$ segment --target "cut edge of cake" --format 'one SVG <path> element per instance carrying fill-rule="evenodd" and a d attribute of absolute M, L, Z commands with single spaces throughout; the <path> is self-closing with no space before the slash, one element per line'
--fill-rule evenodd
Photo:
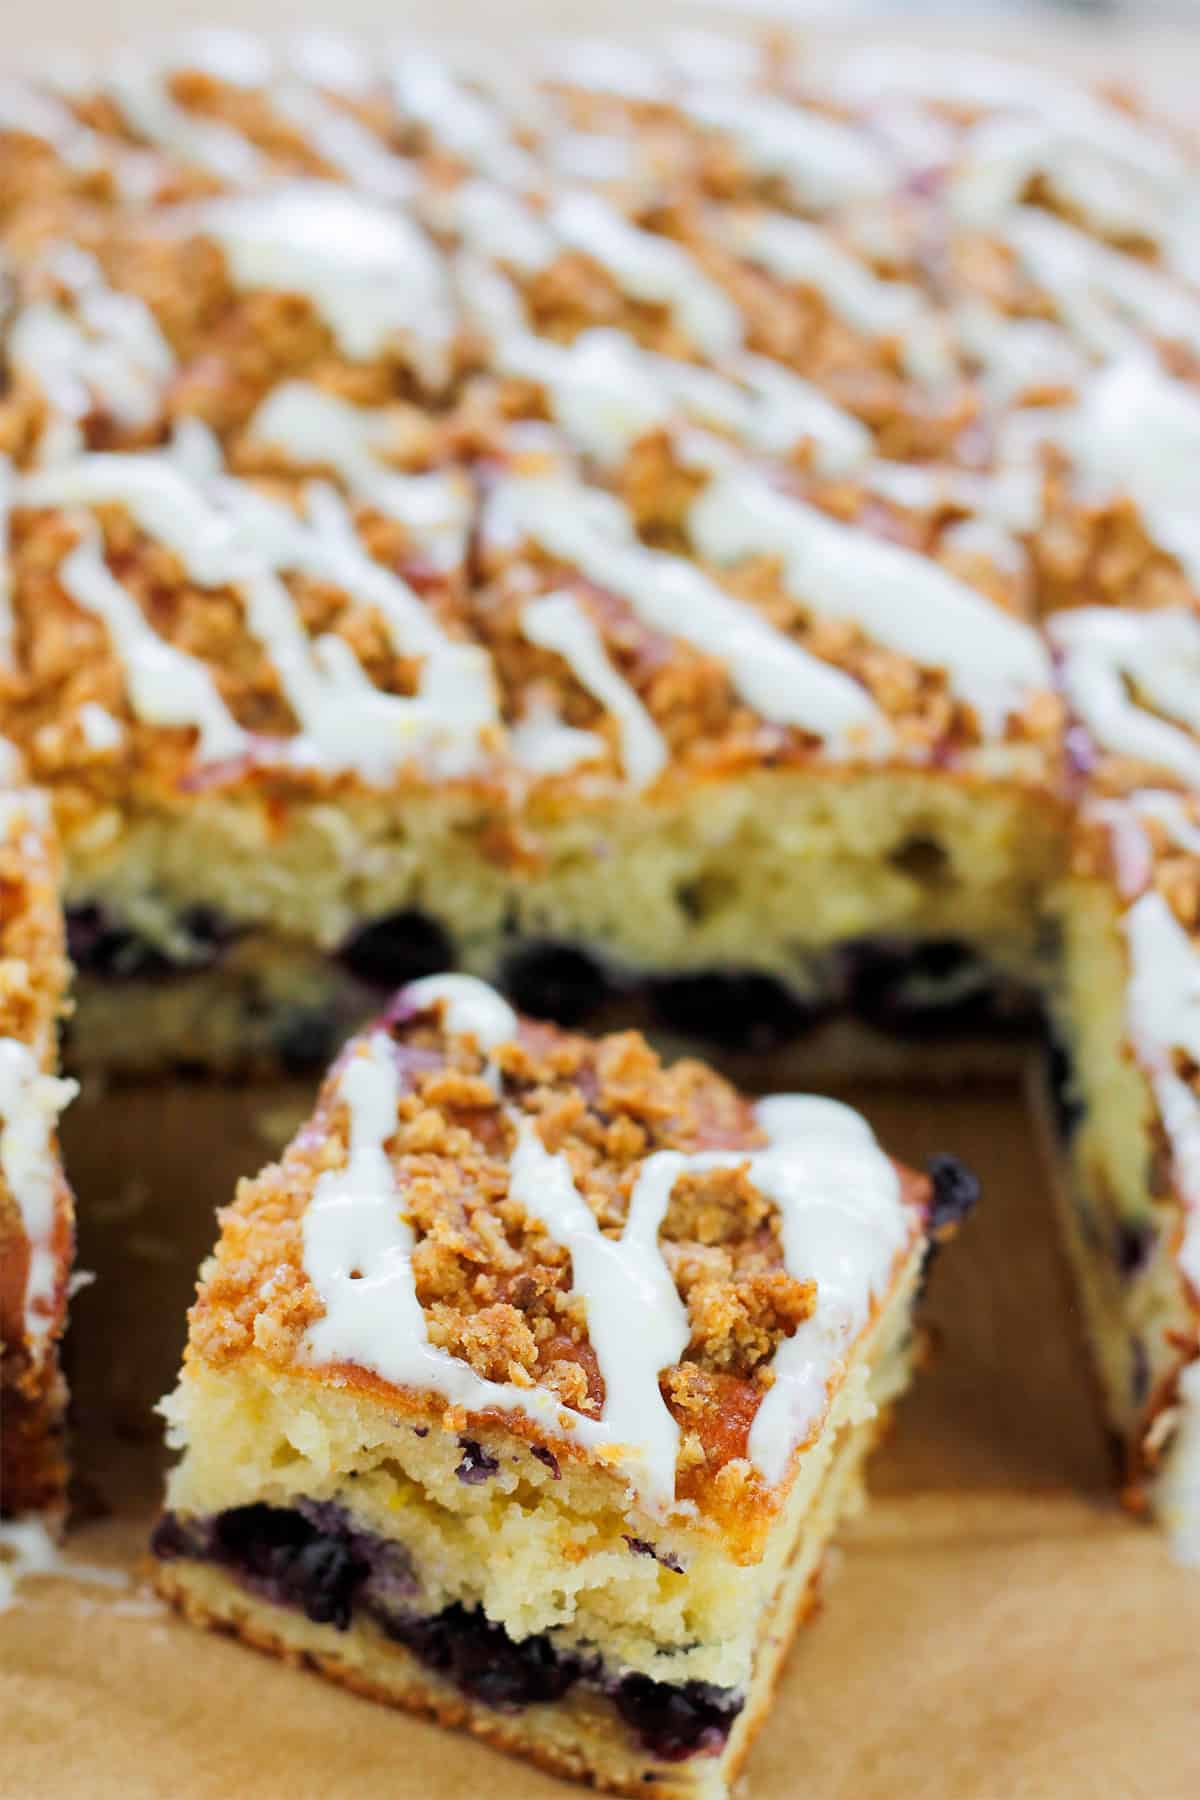
<path fill-rule="evenodd" d="M 351 1043 L 282 1163 L 242 1188 L 202 1281 L 180 1387 L 164 1406 L 181 1458 L 155 1538 L 159 1589 L 188 1615 L 397 1705 L 424 1710 L 561 1771 L 627 1793 L 720 1795 L 763 1716 L 791 1633 L 813 1603 L 827 1538 L 861 1491 L 861 1466 L 907 1376 L 915 1342 L 910 1311 L 930 1242 L 948 1233 L 974 1197 L 974 1182 L 949 1161 L 924 1178 L 897 1170 L 850 1108 L 804 1096 L 776 1096 L 754 1108 L 698 1064 L 665 1071 L 631 1034 L 590 1042 L 517 1019 L 495 992 L 466 976 L 407 989 L 384 1024 Z M 540 1319 L 532 1289 L 568 1245 L 573 1276 L 553 1304 L 587 1305 L 572 1407 L 527 1369 L 515 1387 L 428 1342 L 454 1325 L 439 1302 L 418 1305 L 412 1263 L 443 1281 L 486 1217 L 519 1242 L 531 1320 Z M 471 1100 L 472 1136 L 456 1127 L 444 1161 L 410 1146 L 439 1143 L 446 1108 Z M 484 1368 L 479 1332 L 500 1315 L 468 1307 L 458 1342 Z M 770 1293 L 794 1312 L 764 1340 L 748 1314 Z M 490 1200 L 464 1217 L 449 1197 L 457 1183 L 489 1186 Z M 582 1150 L 607 1105 L 612 1162 Z M 661 1120 L 631 1160 L 627 1138 L 638 1111 Z M 775 1342 L 753 1378 L 712 1362 L 758 1354 Z M 428 1248 L 453 1218 L 456 1248 L 450 1261 Z M 420 1093 L 402 1095 L 386 1073 L 394 1059 Z M 419 1238 L 398 1216 L 402 1197 L 423 1221 Z M 506 1178 L 495 1158 L 497 1130 L 509 1146 Z M 716 1243 L 676 1235 L 684 1222 Z M 624 1195 L 609 1213 L 601 1190 Z M 352 1085 L 347 1143 L 344 1083 Z"/>

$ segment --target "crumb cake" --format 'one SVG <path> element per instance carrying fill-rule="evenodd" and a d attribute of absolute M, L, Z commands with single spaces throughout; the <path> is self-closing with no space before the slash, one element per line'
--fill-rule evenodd
<path fill-rule="evenodd" d="M 65 1393 L 58 1362 L 58 1342 L 64 1323 L 73 1244 L 72 1203 L 57 1155 L 56 1121 L 74 1086 L 56 1075 L 57 1027 L 65 990 L 66 967 L 58 895 L 58 866 L 45 796 L 12 780 L 0 787 L 0 1520 L 38 1513 L 57 1523 L 63 1512 L 67 1480 L 63 1440 Z"/>
<path fill-rule="evenodd" d="M 974 1180 L 948 1156 L 922 1177 L 891 1162 L 857 1112 L 826 1098 L 778 1095 L 753 1103 L 696 1060 L 664 1065 L 636 1032 L 589 1038 L 518 1017 L 495 990 L 467 975 L 412 984 L 377 1023 L 349 1042 L 281 1162 L 241 1185 L 201 1279 L 180 1386 L 163 1407 L 181 1456 L 154 1539 L 159 1588 L 190 1617 L 312 1667 L 366 1694 L 432 1714 L 560 1771 L 627 1794 L 723 1795 L 761 1717 L 793 1630 L 811 1607 L 827 1537 L 859 1491 L 862 1462 L 910 1372 L 914 1295 L 931 1243 L 949 1234 L 975 1197 Z"/>
<path fill-rule="evenodd" d="M 729 1067 L 830 1072 L 992 1069 L 1052 996 L 1075 1146 L 1067 1228 L 1134 1494 L 1162 1495 L 1185 1541 L 1200 1534 L 1190 1423 L 1198 1293 L 1191 1265 L 1190 835 L 1200 778 L 1200 541 L 1190 483 L 1200 445 L 1200 299 L 1194 135 L 1121 93 L 989 58 L 881 45 L 830 57 L 685 33 L 652 52 L 576 42 L 511 62 L 308 35 L 275 45 L 220 31 L 91 67 L 72 61 L 1 83 L 0 722 L 53 811 L 75 988 L 68 1055 L 81 1070 L 320 1068 L 397 986 L 451 966 L 495 981 L 522 1010 L 570 1025 L 626 1023 L 719 1048 Z M 1153 987 L 1180 974 L 1176 1013 Z"/>

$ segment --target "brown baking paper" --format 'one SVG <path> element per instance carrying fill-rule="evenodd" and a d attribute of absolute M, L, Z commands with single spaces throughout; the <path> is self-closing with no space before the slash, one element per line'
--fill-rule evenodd
<path fill-rule="evenodd" d="M 1200 1794 L 1200 1576 L 1175 1569 L 1158 1535 L 1120 1513 L 1076 1318 L 1054 1240 L 1047 1175 L 1018 1088 L 970 1097 L 853 1093 L 889 1147 L 913 1162 L 951 1146 L 983 1176 L 985 1204 L 934 1268 L 927 1308 L 942 1344 L 874 1464 L 872 1508 L 839 1536 L 818 1620 L 799 1637 L 743 1782 L 752 1800 L 1032 1800 L 1032 1796 L 1193 1800 Z M 81 1205 L 80 1263 L 98 1278 L 76 1298 L 70 1346 L 82 1521 L 69 1536 L 68 1559 L 132 1571 L 125 1590 L 57 1578 L 26 1583 L 18 1607 L 0 1618 L 0 1793 L 8 1800 L 43 1797 L 310 1800 L 347 1793 L 359 1800 L 548 1800 L 571 1789 L 473 1743 L 354 1697 L 176 1620 L 155 1602 L 138 1572 L 164 1463 L 150 1405 L 172 1381 L 196 1267 L 213 1237 L 212 1209 L 283 1140 L 307 1103 L 304 1091 L 161 1088 L 83 1097 L 68 1119 L 65 1148 Z"/>

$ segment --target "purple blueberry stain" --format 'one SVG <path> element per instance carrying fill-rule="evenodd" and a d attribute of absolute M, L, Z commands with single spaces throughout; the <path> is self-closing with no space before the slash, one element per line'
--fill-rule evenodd
<path fill-rule="evenodd" d="M 652 1558 L 661 1566 L 673 1572 L 681 1575 L 685 1573 L 684 1567 L 675 1553 L 668 1551 L 660 1551 L 652 1544 L 641 1538 L 625 1534 L 624 1540 L 631 1551 L 636 1554 Z"/>
<path fill-rule="evenodd" d="M 460 1436 L 459 1446 L 463 1453 L 462 1460 L 455 1469 L 455 1474 L 464 1485 L 480 1485 L 488 1480 L 499 1471 L 499 1460 L 484 1451 L 477 1441 Z"/>
<path fill-rule="evenodd" d="M 531 1451 L 532 1456 L 548 1468 L 555 1482 L 561 1480 L 561 1469 L 557 1457 L 547 1448 L 540 1446 L 532 1446 Z"/>

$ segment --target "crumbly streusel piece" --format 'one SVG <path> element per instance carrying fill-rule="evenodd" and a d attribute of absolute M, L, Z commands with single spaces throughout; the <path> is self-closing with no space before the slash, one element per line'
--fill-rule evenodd
<path fill-rule="evenodd" d="M 973 1201 L 974 1181 L 947 1159 L 921 1178 L 890 1162 L 858 1115 L 831 1101 L 784 1095 L 754 1105 L 697 1062 L 663 1066 L 636 1033 L 591 1040 L 520 1020 L 492 988 L 458 975 L 404 989 L 388 1015 L 347 1047 L 282 1161 L 242 1187 L 201 1280 L 180 1387 L 165 1405 L 181 1458 L 155 1538 L 160 1588 L 188 1614 L 277 1653 L 298 1652 L 329 1676 L 376 1697 L 427 1711 L 559 1770 L 632 1794 L 722 1794 L 767 1704 L 783 1652 L 816 1581 L 822 1553 L 911 1360 L 913 1296 L 927 1249 Z"/>
<path fill-rule="evenodd" d="M 73 1204 L 57 1156 L 54 1124 L 73 1087 L 56 1077 L 57 1027 L 67 978 L 57 894 L 58 865 L 44 796 L 11 786 L 0 793 L 0 1514 L 7 1518 L 33 1512 L 59 1516 L 65 1502 L 66 1466 L 62 1439 L 66 1396 L 58 1361 L 58 1341 L 64 1325 L 73 1246 Z"/>

